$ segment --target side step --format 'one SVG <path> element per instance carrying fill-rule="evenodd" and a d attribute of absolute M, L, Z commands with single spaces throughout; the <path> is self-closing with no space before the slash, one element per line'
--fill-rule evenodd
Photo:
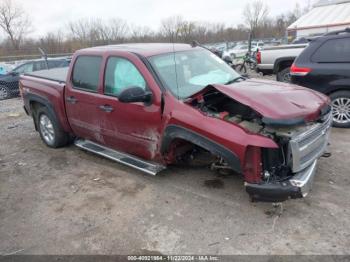
<path fill-rule="evenodd" d="M 91 152 L 92 152 L 128 166 L 144 172 L 151 175 L 155 175 L 166 168 L 166 167 L 157 163 L 151 162 L 146 161 L 134 156 L 114 150 L 98 144 L 88 140 L 78 139 L 73 143 L 78 147 Z"/>

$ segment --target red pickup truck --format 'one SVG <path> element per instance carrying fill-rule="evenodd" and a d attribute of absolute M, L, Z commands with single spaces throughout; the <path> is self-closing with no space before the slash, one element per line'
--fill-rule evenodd
<path fill-rule="evenodd" d="M 53 148 L 62 147 L 73 141 L 76 146 L 154 175 L 172 164 L 206 165 L 218 169 L 229 169 L 243 175 L 245 188 L 252 200 L 277 202 L 307 196 L 315 173 L 317 160 L 324 152 L 327 146 L 331 122 L 329 99 L 320 93 L 298 86 L 270 81 L 250 79 L 241 76 L 211 52 L 200 47 L 183 44 L 131 44 L 88 48 L 76 52 L 68 69 L 54 69 L 23 75 L 20 80 L 20 89 L 26 113 L 33 117 L 35 127 L 46 145 Z"/>

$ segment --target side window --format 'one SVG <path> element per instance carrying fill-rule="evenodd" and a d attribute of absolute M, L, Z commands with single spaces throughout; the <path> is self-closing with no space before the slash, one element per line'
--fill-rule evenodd
<path fill-rule="evenodd" d="M 65 60 L 61 60 L 63 61 L 57 61 L 56 63 L 56 67 L 68 67 L 69 65 L 69 61 Z"/>
<path fill-rule="evenodd" d="M 79 56 L 76 61 L 74 66 L 72 80 L 73 88 L 82 89 L 89 91 L 96 92 L 98 88 L 99 77 L 99 73 L 102 59 L 102 57 L 96 56 Z"/>
<path fill-rule="evenodd" d="M 32 71 L 36 71 L 43 70 L 47 69 L 47 66 L 45 61 L 37 61 L 39 62 L 35 62 L 34 66 L 34 70 Z"/>
<path fill-rule="evenodd" d="M 143 77 L 136 67 L 128 60 L 126 59 L 116 57 L 112 57 L 108 59 L 105 75 L 105 80 L 104 93 L 109 95 L 118 96 L 122 90 L 132 86 L 142 87 L 140 88 L 146 89 L 146 83 Z"/>
<path fill-rule="evenodd" d="M 339 62 L 342 63 L 349 63 L 350 61 L 350 38 L 342 38 L 340 39 L 334 39 L 326 41 L 323 45 L 321 45 L 313 55 L 311 60 L 314 62 L 323 63 L 335 63 Z"/>
<path fill-rule="evenodd" d="M 53 68 L 57 67 L 57 62 L 52 60 L 50 60 L 49 62 L 48 60 L 48 65 L 50 69 Z"/>
<path fill-rule="evenodd" d="M 31 62 L 32 63 L 28 63 L 21 66 L 14 70 L 16 72 L 19 74 L 28 73 L 33 72 L 33 63 Z"/>
<path fill-rule="evenodd" d="M 64 60 L 50 60 L 52 61 L 48 61 L 49 67 L 50 68 L 66 67 L 69 65 L 68 61 Z"/>

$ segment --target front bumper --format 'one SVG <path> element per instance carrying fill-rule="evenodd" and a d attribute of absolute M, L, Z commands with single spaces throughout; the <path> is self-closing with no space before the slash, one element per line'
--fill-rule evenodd
<path fill-rule="evenodd" d="M 290 199 L 300 198 L 304 197 L 308 194 L 311 189 L 313 181 L 316 171 L 317 163 L 316 159 L 312 164 L 303 170 L 297 173 L 289 180 L 283 182 L 269 183 L 257 184 L 245 183 L 246 191 L 251 197 L 252 201 L 275 202 L 281 202 Z"/>

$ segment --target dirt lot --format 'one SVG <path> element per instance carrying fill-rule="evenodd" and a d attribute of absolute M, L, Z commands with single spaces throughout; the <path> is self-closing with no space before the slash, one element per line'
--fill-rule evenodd
<path fill-rule="evenodd" d="M 350 238 L 350 130 L 332 129 L 332 158 L 320 160 L 313 191 L 306 199 L 284 202 L 281 216 L 270 204 L 249 202 L 248 196 L 245 192 L 242 179 L 236 176 L 221 176 L 207 169 L 171 168 L 160 175 L 153 177 L 80 150 L 73 146 L 56 150 L 47 148 L 34 130 L 32 120 L 24 114 L 20 98 L 0 102 L 0 254 L 151 254 L 318 254 L 349 254 Z"/>

